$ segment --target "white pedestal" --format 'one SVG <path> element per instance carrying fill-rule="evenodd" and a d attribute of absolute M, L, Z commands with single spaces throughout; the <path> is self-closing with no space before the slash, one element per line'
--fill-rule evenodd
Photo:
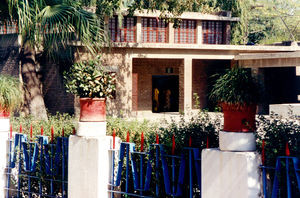
<path fill-rule="evenodd" d="M 225 151 L 255 151 L 256 149 L 256 144 L 255 137 L 254 133 L 248 132 L 226 132 L 220 131 L 219 134 L 219 144 L 220 150 Z"/>
<path fill-rule="evenodd" d="M 260 193 L 260 173 L 259 175 L 260 155 L 255 152 L 233 152 L 221 151 L 218 149 L 204 149 L 202 152 L 202 158 L 201 162 L 202 168 L 202 185 L 201 190 L 202 198 L 258 198 Z"/>
<path fill-rule="evenodd" d="M 92 137 L 105 136 L 106 134 L 106 122 L 78 122 L 78 128 L 76 134 L 77 135 L 83 137 Z"/>
<path fill-rule="evenodd" d="M 3 189 L 7 186 L 6 185 L 7 179 L 6 180 L 6 175 L 5 173 L 8 160 L 8 137 L 9 133 L 10 125 L 9 119 L 4 119 L 0 118 L 0 197 L 5 197 L 5 192 L 7 191 Z"/>
<path fill-rule="evenodd" d="M 68 196 L 74 198 L 81 198 L 85 197 L 90 198 L 104 198 L 109 196 L 107 191 L 108 187 L 109 175 L 109 152 L 110 140 L 106 136 L 94 137 L 88 137 L 70 136 L 69 141 L 69 155 L 68 186 Z"/>

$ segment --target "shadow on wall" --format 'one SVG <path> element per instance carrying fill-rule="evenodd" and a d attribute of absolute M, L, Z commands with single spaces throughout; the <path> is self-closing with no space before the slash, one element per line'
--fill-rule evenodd
<path fill-rule="evenodd" d="M 17 40 L 17 35 L 13 34 L 9 35 L 0 35 L 0 74 L 4 74 L 9 75 L 16 77 L 20 76 L 19 75 L 19 48 Z"/>

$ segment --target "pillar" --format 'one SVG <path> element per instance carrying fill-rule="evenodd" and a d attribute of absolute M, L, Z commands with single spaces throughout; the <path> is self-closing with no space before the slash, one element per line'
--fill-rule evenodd
<path fill-rule="evenodd" d="M 199 21 L 198 19 L 197 24 L 197 44 L 200 45 L 202 44 L 202 21 Z"/>
<path fill-rule="evenodd" d="M 0 118 L 0 197 L 5 197 L 5 189 L 7 180 L 6 175 L 6 168 L 8 160 L 8 138 L 10 126 L 10 122 L 9 119 L 5 118 Z"/>
<path fill-rule="evenodd" d="M 109 171 L 109 161 L 110 163 L 109 157 L 110 141 L 108 137 L 106 137 L 106 122 L 79 122 L 78 127 L 77 134 L 70 136 L 69 141 L 68 184 L 68 196 L 74 198 L 80 198 L 84 197 L 95 198 L 103 198 L 108 197 L 108 193 Z"/>
<path fill-rule="evenodd" d="M 169 27 L 168 31 L 168 35 L 169 43 L 172 44 L 174 43 L 174 27 L 173 29 L 174 23 L 173 22 L 169 22 L 169 24 L 168 29 Z"/>
<path fill-rule="evenodd" d="M 184 61 L 184 111 L 185 113 L 192 109 L 192 59 L 190 58 L 185 58 Z"/>
<path fill-rule="evenodd" d="M 142 41 L 142 37 L 141 39 L 142 34 L 142 30 L 141 17 L 137 17 L 136 32 L 136 41 L 137 43 L 141 43 Z"/>

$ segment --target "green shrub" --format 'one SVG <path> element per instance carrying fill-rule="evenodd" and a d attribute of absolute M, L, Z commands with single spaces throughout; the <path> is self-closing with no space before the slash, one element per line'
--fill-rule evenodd
<path fill-rule="evenodd" d="M 115 89 L 115 74 L 105 71 L 102 65 L 99 57 L 88 61 L 84 61 L 76 63 L 72 66 L 68 72 L 64 72 L 65 85 L 67 89 L 67 91 L 80 97 L 81 98 L 89 97 L 90 98 L 101 98 L 112 97 L 114 93 Z"/>
<path fill-rule="evenodd" d="M 266 143 L 265 148 L 265 164 L 271 166 L 275 166 L 276 158 L 279 156 L 285 156 L 285 152 L 286 142 L 288 143 L 290 152 L 292 156 L 300 157 L 300 125 L 299 120 L 291 118 L 284 119 L 278 116 L 272 115 L 270 116 L 259 116 L 257 120 L 257 148 L 259 152 L 261 152 L 262 140 L 264 139 Z"/>
<path fill-rule="evenodd" d="M 69 115 L 70 114 L 61 114 L 57 113 L 56 115 L 48 115 L 48 121 L 44 120 L 35 120 L 34 117 L 30 116 L 22 117 L 24 116 L 16 117 L 11 116 L 11 124 L 13 128 L 13 131 L 18 132 L 19 132 L 20 128 L 20 123 L 22 126 L 22 130 L 24 134 L 30 135 L 30 127 L 32 123 L 33 133 L 33 137 L 34 137 L 41 134 L 41 127 L 43 126 L 44 131 L 44 135 L 47 136 L 51 137 L 51 128 L 53 125 L 54 131 L 54 137 L 58 137 L 62 135 L 62 129 L 64 128 L 65 133 L 65 137 L 69 136 L 72 132 L 74 127 L 74 117 Z"/>
<path fill-rule="evenodd" d="M 0 107 L 5 110 L 10 112 L 13 111 L 21 106 L 23 99 L 23 95 L 21 90 L 21 86 L 19 80 L 13 77 L 4 75 L 0 75 Z"/>

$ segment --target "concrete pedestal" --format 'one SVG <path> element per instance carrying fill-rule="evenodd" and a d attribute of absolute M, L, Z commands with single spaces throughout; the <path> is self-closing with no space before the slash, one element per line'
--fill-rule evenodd
<path fill-rule="evenodd" d="M 78 122 L 77 132 L 76 134 L 77 136 L 86 137 L 94 137 L 105 136 L 106 134 L 106 122 Z"/>
<path fill-rule="evenodd" d="M 260 155 L 255 152 L 235 152 L 221 151 L 218 149 L 204 149 L 202 152 L 202 158 L 201 162 L 202 166 L 202 185 L 201 190 L 202 198 L 258 198 L 260 193 L 260 173 L 259 175 Z"/>
<path fill-rule="evenodd" d="M 256 147 L 255 136 L 253 132 L 228 132 L 220 131 L 219 134 L 219 142 L 220 150 L 225 151 L 255 151 L 256 149 Z"/>
<path fill-rule="evenodd" d="M 6 181 L 7 183 L 6 176 L 6 169 L 8 158 L 8 139 L 10 124 L 9 119 L 6 119 L 0 118 L 0 197 L 5 197 L 5 192 L 7 191 L 3 189 L 6 187 Z"/>
<path fill-rule="evenodd" d="M 110 161 L 109 156 L 109 151 L 111 142 L 110 138 L 106 136 L 106 122 L 79 122 L 77 131 L 77 135 L 70 136 L 69 140 L 69 144 L 68 185 L 68 196 L 72 198 L 81 198 L 85 197 L 92 198 L 103 198 L 108 197 L 108 192 L 109 172 L 110 168 L 109 165 Z"/>

